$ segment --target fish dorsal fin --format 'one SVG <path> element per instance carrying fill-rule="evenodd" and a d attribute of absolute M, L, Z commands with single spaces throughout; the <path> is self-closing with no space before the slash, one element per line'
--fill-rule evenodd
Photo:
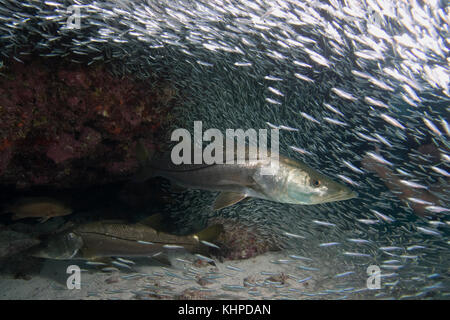
<path fill-rule="evenodd" d="M 222 224 L 215 224 L 213 225 L 208 227 L 196 234 L 195 235 L 198 239 L 200 241 L 204 240 L 205 241 L 212 241 L 217 239 L 224 230 L 224 228 Z"/>
<path fill-rule="evenodd" d="M 141 224 L 152 228 L 158 230 L 160 230 L 162 226 L 162 222 L 163 218 L 161 214 L 157 213 L 158 214 L 154 214 L 140 221 L 139 224 Z"/>
<path fill-rule="evenodd" d="M 247 195 L 239 193 L 231 192 L 221 192 L 217 198 L 216 199 L 214 203 L 213 210 L 218 210 L 235 204 L 241 201 L 246 198 L 247 198 Z"/>

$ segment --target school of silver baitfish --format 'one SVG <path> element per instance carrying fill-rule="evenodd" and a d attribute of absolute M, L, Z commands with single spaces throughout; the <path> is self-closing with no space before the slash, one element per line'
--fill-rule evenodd
<path fill-rule="evenodd" d="M 269 298 L 295 299 L 304 298 L 355 298 L 361 295 L 372 298 L 450 298 L 450 256 L 448 190 L 450 156 L 449 151 L 449 9 L 444 1 L 329 0 L 323 1 L 256 0 L 252 1 L 202 0 L 130 1 L 0 1 L 0 54 L 19 60 L 33 51 L 44 57 L 70 57 L 71 61 L 80 63 L 113 62 L 116 74 L 131 73 L 146 79 L 155 74 L 165 74 L 177 88 L 185 103 L 178 107 L 183 116 L 178 119 L 180 126 L 191 129 L 195 120 L 203 120 L 203 128 L 279 128 L 281 153 L 300 160 L 358 191 L 358 199 L 312 206 L 287 205 L 255 199 L 214 213 L 209 208 L 212 197 L 196 191 L 180 197 L 179 205 L 170 214 L 178 218 L 180 229 L 219 214 L 258 228 L 263 235 L 275 236 L 284 248 L 282 258 L 272 261 L 267 265 L 290 267 L 288 277 L 297 284 L 315 279 L 313 290 L 286 287 L 276 281 L 249 287 L 232 282 L 223 289 L 261 298 L 257 290 L 266 284 L 272 287 Z M 381 290 L 369 290 L 366 285 L 368 265 L 377 265 L 381 270 Z M 66 9 L 73 3 L 80 9 L 80 29 L 66 29 L 66 21 L 72 13 Z M 438 154 L 438 160 L 418 151 L 418 146 L 429 144 Z M 395 173 L 396 184 L 382 182 L 386 171 Z M 190 280 L 166 269 L 160 272 L 174 276 L 175 282 Z M 422 197 L 424 190 L 432 194 L 434 201 Z M 422 205 L 422 215 L 415 210 L 414 204 Z M 224 274 L 237 271 L 231 267 Z"/>

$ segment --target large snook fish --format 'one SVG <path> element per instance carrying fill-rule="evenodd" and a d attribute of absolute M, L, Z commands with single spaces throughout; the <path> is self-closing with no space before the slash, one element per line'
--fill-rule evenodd
<path fill-rule="evenodd" d="M 208 249 L 206 244 L 201 243 L 215 240 L 223 230 L 222 225 L 214 225 L 207 228 L 197 234 L 185 236 L 180 236 L 158 231 L 145 223 L 127 224 L 121 221 L 99 221 L 81 225 L 70 230 L 65 231 L 52 237 L 42 245 L 34 249 L 29 253 L 31 256 L 50 259 L 65 260 L 75 259 L 90 260 L 94 260 L 111 257 L 151 257 L 166 253 L 168 250 L 177 248 L 186 250 L 193 253 L 207 253 Z"/>
<path fill-rule="evenodd" d="M 175 165 L 168 154 L 155 158 L 144 147 L 139 141 L 136 148 L 137 157 L 141 164 L 141 170 L 137 175 L 137 180 L 144 181 L 152 177 L 163 177 L 170 180 L 174 184 L 181 187 L 221 192 L 213 206 L 214 210 L 218 210 L 236 203 L 248 197 L 270 200 L 275 202 L 306 205 L 312 205 L 355 198 L 357 194 L 345 186 L 334 181 L 310 167 L 302 163 L 280 155 L 277 160 L 266 157 L 266 159 L 251 159 L 248 146 L 245 155 L 245 163 L 240 164 L 236 161 L 232 164 L 187 164 Z M 274 165 L 278 168 L 274 174 L 266 175 Z M 235 151 L 235 160 L 238 158 Z"/>

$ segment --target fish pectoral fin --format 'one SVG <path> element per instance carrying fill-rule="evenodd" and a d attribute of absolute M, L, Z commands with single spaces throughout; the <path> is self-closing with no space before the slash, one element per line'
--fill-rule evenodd
<path fill-rule="evenodd" d="M 233 205 L 241 201 L 246 198 L 247 198 L 247 195 L 239 193 L 231 192 L 221 192 L 217 198 L 216 199 L 214 203 L 213 209 L 215 210 L 219 210 L 226 207 Z"/>
<path fill-rule="evenodd" d="M 204 240 L 205 241 L 213 241 L 217 239 L 220 235 L 220 234 L 224 232 L 224 228 L 222 224 L 215 224 L 211 226 L 210 226 L 196 234 L 195 235 L 198 239 L 200 241 Z"/>

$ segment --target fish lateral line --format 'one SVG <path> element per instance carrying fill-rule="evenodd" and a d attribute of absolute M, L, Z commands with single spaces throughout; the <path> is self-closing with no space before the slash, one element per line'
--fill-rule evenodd
<path fill-rule="evenodd" d="M 83 234 L 87 234 L 96 235 L 102 236 L 118 240 L 120 240 L 132 242 L 144 241 L 146 240 L 136 240 L 128 239 L 120 237 L 115 236 L 108 234 L 96 232 L 73 232 L 79 234 L 79 236 L 83 237 Z M 192 243 L 186 242 L 170 242 L 164 241 L 166 242 L 156 241 L 147 241 L 155 244 L 165 244 L 172 245 L 170 244 L 183 245 L 192 245 Z M 196 239 L 195 237 L 192 238 Z"/>

